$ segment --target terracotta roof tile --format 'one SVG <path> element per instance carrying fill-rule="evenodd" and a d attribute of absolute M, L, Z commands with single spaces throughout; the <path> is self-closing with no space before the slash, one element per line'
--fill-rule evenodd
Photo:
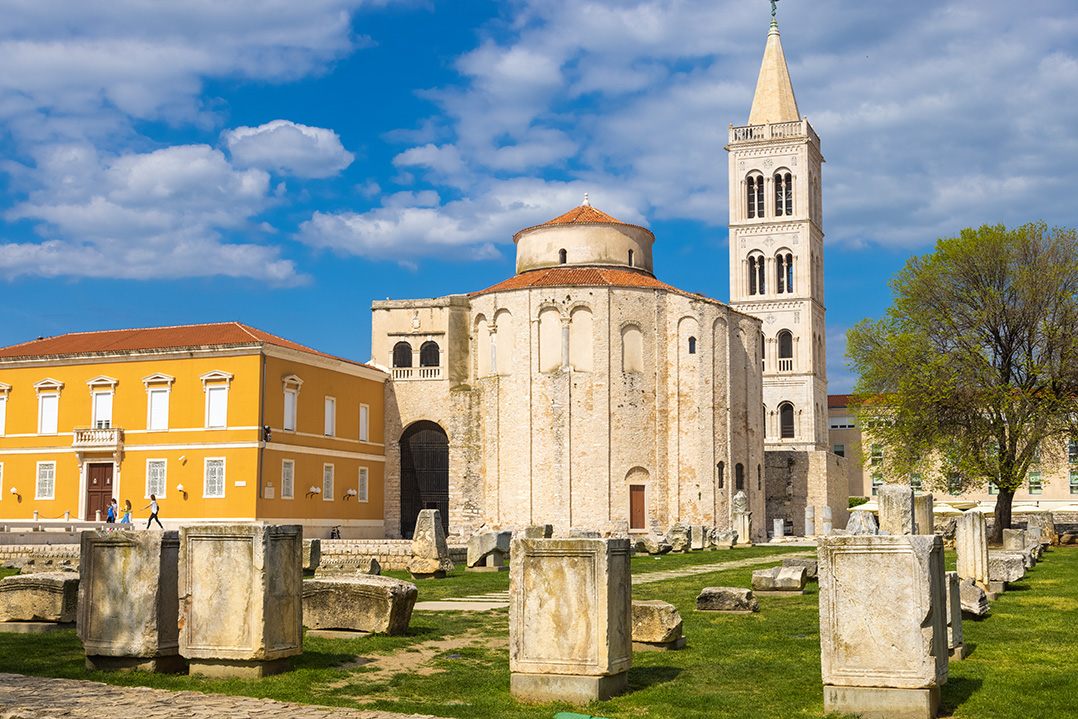
<path fill-rule="evenodd" d="M 580 205 L 565 213 L 558 217 L 544 223 L 539 226 L 562 224 L 591 223 L 605 223 L 626 224 L 589 205 Z"/>
<path fill-rule="evenodd" d="M 321 352 L 238 322 L 71 333 L 29 341 L 0 349 L 0 359 L 7 358 L 39 357 L 126 352 L 132 351 L 214 346 L 228 346 L 250 344 L 268 344 L 356 364 L 364 364 Z"/>
<path fill-rule="evenodd" d="M 524 272 L 488 288 L 471 294 L 475 296 L 497 291 L 546 286 L 587 286 L 632 287 L 661 289 L 686 295 L 701 296 L 689 293 L 662 282 L 649 275 L 636 271 L 612 268 L 582 267 L 555 267 Z"/>
<path fill-rule="evenodd" d="M 835 394 L 833 395 L 828 395 L 828 407 L 833 408 L 848 407 L 854 396 L 850 394 Z"/>

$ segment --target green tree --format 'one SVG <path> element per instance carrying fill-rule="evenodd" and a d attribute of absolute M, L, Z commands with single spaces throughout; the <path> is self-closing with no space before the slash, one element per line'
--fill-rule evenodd
<path fill-rule="evenodd" d="M 858 375 L 854 400 L 862 426 L 887 452 L 887 471 L 892 477 L 918 471 L 930 487 L 947 490 L 966 490 L 993 482 L 998 488 L 993 537 L 997 542 L 1010 524 L 1013 495 L 1022 485 L 1043 441 L 1075 433 L 1078 408 L 1078 235 L 1073 229 L 1049 228 L 1042 222 L 1009 230 L 1002 225 L 963 230 L 958 237 L 939 239 L 933 253 L 912 257 L 890 283 L 894 302 L 883 319 L 865 319 L 847 332 L 847 356 Z"/>

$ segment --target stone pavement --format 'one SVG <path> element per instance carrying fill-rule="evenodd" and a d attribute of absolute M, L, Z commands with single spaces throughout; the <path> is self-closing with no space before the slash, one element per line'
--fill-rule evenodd
<path fill-rule="evenodd" d="M 759 557 L 721 562 L 717 562 L 669 570 L 662 570 L 637 574 L 632 577 L 632 584 L 635 585 L 680 578 L 762 564 L 769 564 L 780 562 L 782 557 L 815 556 L 815 552 L 791 552 L 780 556 Z M 414 605 L 414 610 L 439 611 L 480 611 L 507 608 L 509 604 L 509 591 L 502 591 L 464 597 L 418 602 Z"/>
<path fill-rule="evenodd" d="M 288 703 L 269 700 L 186 691 L 177 692 L 141 687 L 119 687 L 96 682 L 32 677 L 0 673 L 0 719 L 159 719 L 170 719 L 177 716 L 187 719 L 438 719 L 429 715 L 405 714 Z"/>

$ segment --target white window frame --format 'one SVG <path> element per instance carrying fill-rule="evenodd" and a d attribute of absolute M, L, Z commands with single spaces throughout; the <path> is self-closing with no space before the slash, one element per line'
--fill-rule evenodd
<path fill-rule="evenodd" d="M 283 430 L 295 432 L 297 428 L 298 400 L 299 390 L 292 388 L 286 388 L 284 391 L 284 405 Z"/>
<path fill-rule="evenodd" d="M 358 473 L 357 494 L 356 498 L 358 502 L 367 503 L 369 502 L 369 469 L 366 467 L 360 467 Z"/>
<path fill-rule="evenodd" d="M 370 432 L 369 433 L 370 417 L 370 407 L 366 404 L 360 404 L 359 413 L 359 440 L 365 442 L 369 442 Z"/>
<path fill-rule="evenodd" d="M 323 501 L 333 501 L 334 497 L 335 467 L 333 463 L 323 463 L 322 497 Z"/>
<path fill-rule="evenodd" d="M 147 431 L 167 431 L 169 427 L 170 399 L 170 389 L 166 387 L 156 386 L 149 386 L 147 389 Z M 155 396 L 158 397 L 157 402 L 163 404 L 164 426 L 158 426 L 154 424 L 154 420 Z M 161 405 L 156 405 L 160 409 Z"/>
<path fill-rule="evenodd" d="M 203 486 L 203 498 L 225 498 L 225 489 L 227 485 L 226 478 L 226 457 L 208 457 L 204 459 Z M 220 494 L 208 494 L 208 472 L 211 462 L 220 462 L 221 472 L 220 483 L 221 487 Z"/>
<path fill-rule="evenodd" d="M 1027 480 L 1026 487 L 1028 495 L 1039 495 L 1043 494 L 1043 478 L 1040 471 L 1030 471 L 1027 475 Z"/>
<path fill-rule="evenodd" d="M 37 393 L 38 401 L 38 411 L 37 434 L 48 435 L 58 434 L 59 401 L 63 383 L 48 377 L 33 384 Z M 55 424 L 49 428 L 44 422 L 43 412 L 46 399 L 55 400 L 56 408 L 54 419 Z"/>
<path fill-rule="evenodd" d="M 3 486 L 3 471 L 4 467 L 3 462 L 0 462 L 0 501 L 3 501 L 4 497 Z"/>
<path fill-rule="evenodd" d="M 205 425 L 206 429 L 226 429 L 228 425 L 227 421 L 228 407 L 228 399 L 229 387 L 226 385 L 210 385 L 205 388 Z M 214 419 L 212 415 L 213 402 L 212 397 L 220 396 L 223 403 L 222 413 L 224 415 L 222 424 L 214 424 Z"/>
<path fill-rule="evenodd" d="M 8 391 L 9 393 L 11 386 L 0 382 L 0 436 L 4 436 L 6 433 L 6 410 Z"/>
<path fill-rule="evenodd" d="M 295 461 L 291 459 L 282 459 L 281 482 L 281 499 L 294 499 L 295 471 Z"/>
<path fill-rule="evenodd" d="M 112 427 L 112 421 L 115 396 L 115 392 L 111 390 L 96 390 L 92 392 L 91 415 L 91 427 L 95 429 L 107 429 Z M 99 401 L 104 401 L 105 396 L 108 398 L 107 402 L 108 408 L 107 417 L 99 418 Z"/>
<path fill-rule="evenodd" d="M 144 499 L 149 499 L 152 494 L 159 500 L 167 498 L 167 460 L 163 458 L 146 459 L 145 482 L 145 494 Z M 151 464 L 162 464 L 163 470 L 160 489 L 156 489 L 151 486 Z"/>
<path fill-rule="evenodd" d="M 38 461 L 36 465 L 35 490 L 35 500 L 55 500 L 55 483 L 56 461 Z M 50 486 L 48 494 L 41 494 L 42 484 L 42 471 L 46 466 L 51 468 Z"/>
<path fill-rule="evenodd" d="M 324 402 L 324 435 L 330 437 L 336 436 L 335 432 L 336 426 L 336 399 L 332 396 L 326 396 Z"/>

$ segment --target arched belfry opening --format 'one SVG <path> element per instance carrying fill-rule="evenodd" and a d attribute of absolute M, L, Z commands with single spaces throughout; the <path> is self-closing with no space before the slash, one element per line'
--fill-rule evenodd
<path fill-rule="evenodd" d="M 412 538 L 419 512 L 423 509 L 440 509 L 443 528 L 448 534 L 449 489 L 448 472 L 449 458 L 447 433 L 436 422 L 422 420 L 412 424 L 404 430 L 399 440 L 401 471 L 401 536 L 406 539 Z"/>

